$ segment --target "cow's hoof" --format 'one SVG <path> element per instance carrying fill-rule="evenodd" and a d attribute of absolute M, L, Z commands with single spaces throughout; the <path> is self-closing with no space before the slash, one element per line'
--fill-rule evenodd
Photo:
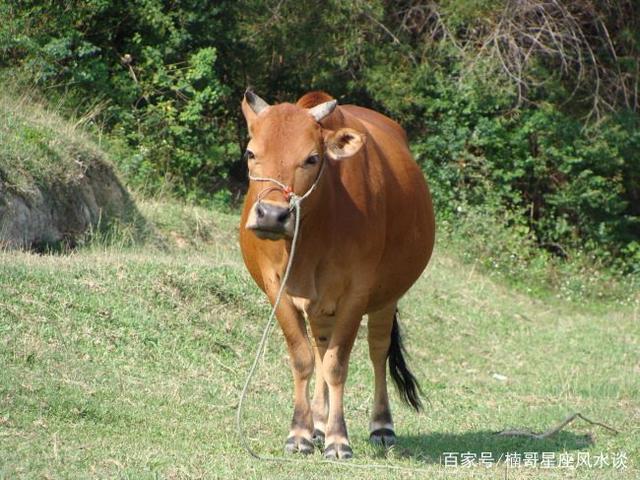
<path fill-rule="evenodd" d="M 322 431 L 318 429 L 314 429 L 312 439 L 313 442 L 316 446 L 321 447 L 324 445 L 325 439 L 325 433 Z"/>
<path fill-rule="evenodd" d="M 325 458 L 334 460 L 341 459 L 349 459 L 353 457 L 353 452 L 351 448 L 348 444 L 342 444 L 332 443 L 325 448 L 324 453 Z"/>
<path fill-rule="evenodd" d="M 390 447 L 396 444 L 396 437 L 394 431 L 390 429 L 386 428 L 381 428 L 371 432 L 370 437 L 370 442 L 374 445 L 379 446 Z"/>
<path fill-rule="evenodd" d="M 298 436 L 291 436 L 286 440 L 284 449 L 285 453 L 300 453 L 304 455 L 308 455 L 314 452 L 314 445 L 311 441 L 306 438 Z"/>

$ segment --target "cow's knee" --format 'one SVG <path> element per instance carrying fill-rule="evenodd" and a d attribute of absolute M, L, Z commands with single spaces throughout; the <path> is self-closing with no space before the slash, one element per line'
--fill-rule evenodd
<path fill-rule="evenodd" d="M 344 384 L 346 380 L 348 369 L 346 361 L 341 361 L 337 356 L 325 354 L 325 357 L 323 361 L 323 378 L 330 387 Z"/>
<path fill-rule="evenodd" d="M 300 345 L 299 347 L 292 349 L 290 357 L 290 362 L 293 373 L 299 378 L 308 380 L 313 373 L 315 365 L 315 360 L 313 352 L 310 346 Z"/>

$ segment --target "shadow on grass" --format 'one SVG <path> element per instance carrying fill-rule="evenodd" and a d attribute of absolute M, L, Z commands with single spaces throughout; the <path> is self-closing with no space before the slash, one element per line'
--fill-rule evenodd
<path fill-rule="evenodd" d="M 539 440 L 522 437 L 504 437 L 490 431 L 476 431 L 461 433 L 449 433 L 435 432 L 419 435 L 399 436 L 397 445 L 394 449 L 394 455 L 406 458 L 410 458 L 427 463 L 443 463 L 445 453 L 455 453 L 458 459 L 464 454 L 470 454 L 479 460 L 483 453 L 488 456 L 489 451 L 494 462 L 504 460 L 507 453 L 512 454 L 516 453 L 522 455 L 536 452 L 539 460 L 543 452 L 560 452 L 584 449 L 591 445 L 593 441 L 590 435 L 580 435 L 569 432 L 563 431 L 550 438 Z M 386 452 L 380 451 L 379 456 L 385 456 Z"/>

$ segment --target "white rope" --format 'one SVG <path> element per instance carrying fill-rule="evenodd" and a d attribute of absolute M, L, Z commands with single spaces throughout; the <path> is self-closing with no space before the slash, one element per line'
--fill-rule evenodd
<path fill-rule="evenodd" d="M 313 184 L 306 193 L 299 197 L 294 193 L 290 193 L 290 197 L 288 199 L 290 204 L 290 208 L 294 206 L 294 202 L 297 202 L 297 206 L 304 200 L 315 190 L 324 171 L 326 159 L 322 162 L 320 170 Z M 274 183 L 284 191 L 282 192 L 293 192 L 290 188 L 283 183 L 276 179 L 268 177 L 263 177 L 253 176 L 250 174 L 247 175 L 250 180 L 264 182 L 270 182 Z M 295 237 L 295 231 L 294 234 Z"/>
<path fill-rule="evenodd" d="M 260 455 L 249 446 L 244 432 L 242 415 L 248 390 L 259 363 L 263 355 L 269 337 L 274 325 L 275 314 L 283 295 L 293 262 L 300 228 L 300 220 L 301 202 L 313 192 L 318 184 L 325 167 L 325 161 L 321 164 L 321 169 L 314 183 L 306 193 L 301 196 L 291 193 L 289 199 L 290 210 L 295 210 L 295 218 L 294 231 L 287 265 L 275 300 L 266 324 L 252 364 L 249 370 L 239 398 L 236 417 L 236 430 L 242 446 L 252 457 L 262 461 L 285 463 L 309 463 L 299 459 Z M 393 465 L 347 463 L 343 461 L 324 459 L 315 463 L 330 464 L 343 467 L 366 469 L 378 469 L 415 472 L 431 472 L 424 468 L 416 468 Z M 278 180 L 267 177 L 254 177 L 249 174 L 249 178 L 255 181 L 272 182 L 279 186 L 285 192 L 289 191 L 288 187 Z"/>
<path fill-rule="evenodd" d="M 265 182 L 269 181 L 274 183 L 279 186 L 282 190 L 286 190 L 288 187 L 281 182 L 275 179 L 267 177 L 261 177 L 253 176 L 250 174 L 247 175 L 250 180 L 257 181 Z"/>

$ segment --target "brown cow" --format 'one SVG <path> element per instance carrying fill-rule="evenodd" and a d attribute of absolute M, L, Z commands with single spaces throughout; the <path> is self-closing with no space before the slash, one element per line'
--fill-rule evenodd
<path fill-rule="evenodd" d="M 343 396 L 350 353 L 363 316 L 368 313 L 368 343 L 375 376 L 375 389 L 370 429 L 372 443 L 389 445 L 395 442 L 386 383 L 387 357 L 391 375 L 403 399 L 417 410 L 420 406 L 417 383 L 404 361 L 396 313 L 398 300 L 418 278 L 428 262 L 433 248 L 435 226 L 431 197 L 422 173 L 410 154 L 405 132 L 396 122 L 374 111 L 352 105 L 336 106 L 337 102 L 323 92 L 309 92 L 295 104 L 285 103 L 272 106 L 248 90 L 241 105 L 251 137 L 245 154 L 251 179 L 241 219 L 240 242 L 244 261 L 252 277 L 273 304 L 288 260 L 295 221 L 295 212 L 287 202 L 291 192 L 299 196 L 310 192 L 301 205 L 300 232 L 290 276 L 276 315 L 286 340 L 293 375 L 295 400 L 292 425 L 284 447 L 287 452 L 312 453 L 314 443 L 324 442 L 324 455 L 328 458 L 350 458 L 352 454 L 343 413 Z M 309 400 L 309 382 L 315 366 L 316 378 L 313 400 Z"/>

